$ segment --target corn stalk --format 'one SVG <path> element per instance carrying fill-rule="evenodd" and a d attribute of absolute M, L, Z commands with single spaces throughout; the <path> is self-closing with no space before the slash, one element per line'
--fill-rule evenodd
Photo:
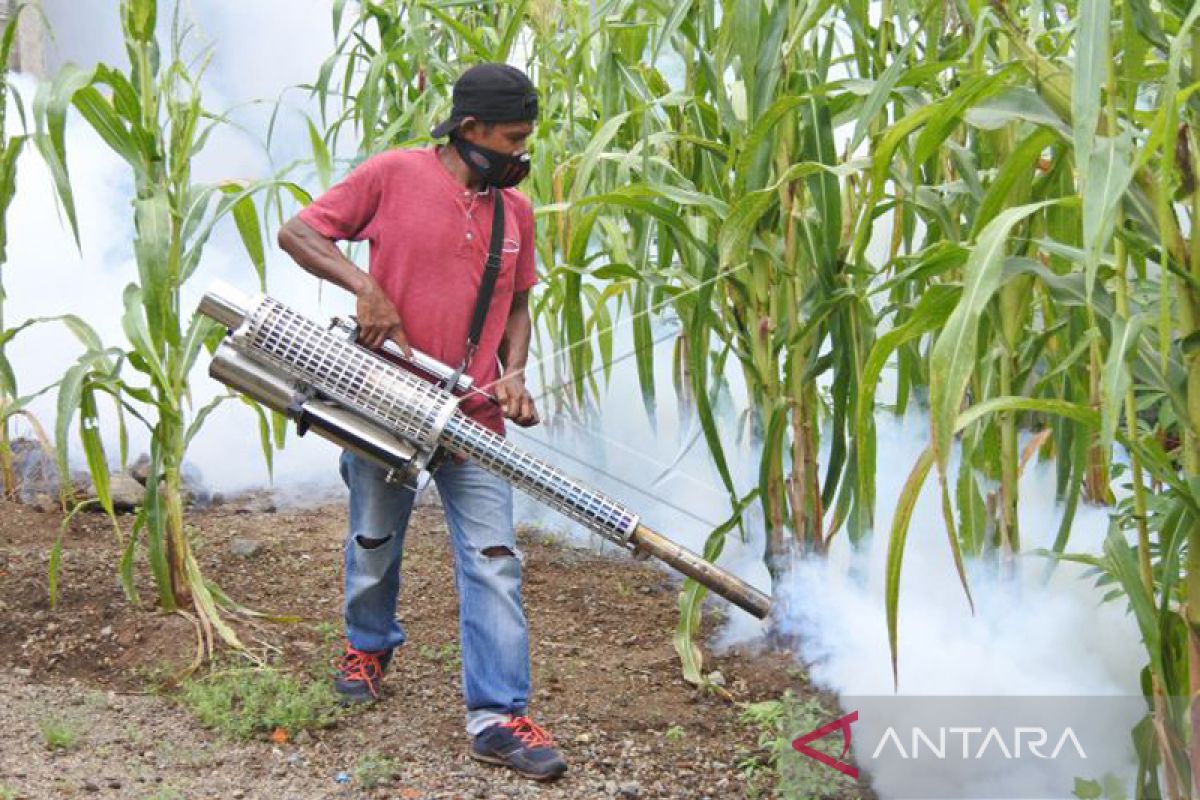
<path fill-rule="evenodd" d="M 203 108 L 199 85 L 209 54 L 193 67 L 180 56 L 188 34 L 176 6 L 170 51 L 164 59 L 156 37 L 157 3 L 152 0 L 122 0 L 120 14 L 129 64 L 127 73 L 102 63 L 89 71 L 67 64 L 39 93 L 34 109 L 44 154 L 51 165 L 59 198 L 78 241 L 78 231 L 66 156 L 65 123 L 71 106 L 132 171 L 136 193 L 132 202 L 138 277 L 124 288 L 122 324 L 127 341 L 124 348 L 103 348 L 97 341 L 64 376 L 59 392 L 57 433 L 60 462 L 65 470 L 70 424 L 78 415 L 79 433 L 101 504 L 112 513 L 108 488 L 109 460 L 97 428 L 97 397 L 109 394 L 119 411 L 121 463 L 126 463 L 125 419 L 130 416 L 150 432 L 150 466 L 145 505 L 138 512 L 118 570 L 129 598 L 136 600 L 133 578 L 138 541 L 143 535 L 160 607 L 170 612 L 192 607 L 208 653 L 218 638 L 236 647 L 240 643 L 221 610 L 244 611 L 201 574 L 184 522 L 182 468 L 187 448 L 211 412 L 230 395 L 221 395 L 198 410 L 191 407 L 189 377 L 203 347 L 214 347 L 222 332 L 204 316 L 192 315 L 180 302 L 181 289 L 199 270 L 205 244 L 220 220 L 232 217 L 261 287 L 266 284 L 262 228 L 252 195 L 265 188 L 285 188 L 304 199 L 298 188 L 277 182 L 200 184 L 192 181 L 191 162 L 223 119 Z M 258 407 L 263 452 L 270 468 L 272 425 Z M 284 428 L 276 419 L 276 444 Z"/>
<path fill-rule="evenodd" d="M 997 508 L 978 501 L 975 471 L 1000 475 L 999 514 L 993 515 L 1002 549 L 1015 552 L 1020 543 L 1009 520 L 1022 457 L 1013 445 L 1013 419 L 1045 432 L 1030 443 L 1059 456 L 1059 488 L 1069 505 L 1056 542 L 1045 554 L 1089 563 L 1119 587 L 1138 620 L 1149 659 L 1145 682 L 1149 713 L 1134 732 L 1143 761 L 1138 796 L 1193 797 L 1192 752 L 1200 718 L 1188 719 L 1188 697 L 1198 689 L 1195 624 L 1186 601 L 1197 505 L 1190 480 L 1196 475 L 1193 364 L 1189 338 L 1195 334 L 1195 249 L 1187 237 L 1195 217 L 1192 155 L 1176 133 L 1196 111 L 1187 86 L 1197 11 L 1166 2 L 1158 12 L 1144 2 L 1079 2 L 1047 6 L 994 0 L 961 17 L 960 37 L 972 43 L 971 57 L 953 65 L 959 89 L 911 102 L 876 147 L 875 165 L 897 183 L 929 178 L 895 155 L 916 152 L 918 170 L 939 147 L 952 148 L 945 180 L 966 185 L 958 212 L 974 229 L 969 237 L 947 237 L 964 269 L 944 272 L 946 281 L 961 284 L 961 296 L 932 340 L 929 381 L 933 440 L 930 451 L 913 469 L 892 536 L 888 575 L 889 628 L 895 661 L 900 569 L 911 504 L 933 464 L 939 477 L 948 534 L 961 576 L 960 550 L 979 551 L 979 528 Z M 1103 554 L 1063 556 L 1077 500 L 1112 504 L 1110 466 L 1117 441 L 1128 453 L 1132 494 L 1120 504 Z M 999 89 L 984 97 L 960 102 L 971 81 L 992 81 Z M 925 262 L 942 257 L 947 243 L 927 235 Z M 1163 98 L 1159 110 L 1146 118 L 1138 105 L 1149 93 Z M 963 451 L 957 479 L 948 472 L 951 447 Z"/>

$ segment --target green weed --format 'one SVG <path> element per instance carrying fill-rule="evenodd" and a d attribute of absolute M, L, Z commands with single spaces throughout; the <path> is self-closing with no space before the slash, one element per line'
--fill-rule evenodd
<path fill-rule="evenodd" d="M 243 739 L 282 728 L 291 736 L 301 729 L 327 727 L 345 713 L 329 681 L 308 676 L 299 677 L 274 666 L 247 666 L 216 670 L 206 675 L 186 680 L 182 686 L 181 696 L 184 703 L 204 724 L 228 736 Z"/>
<path fill-rule="evenodd" d="M 40 721 L 39 726 L 44 745 L 47 750 L 70 750 L 77 744 L 81 736 L 80 726 L 76 721 L 63 717 L 51 717 Z"/>
<path fill-rule="evenodd" d="M 394 759 L 381 755 L 373 750 L 360 756 L 353 770 L 353 776 L 356 782 L 364 789 L 369 790 L 393 781 L 400 775 L 400 763 Z"/>
<path fill-rule="evenodd" d="M 420 657 L 440 664 L 445 672 L 455 672 L 461 667 L 461 655 L 458 643 L 451 642 L 440 646 L 426 645 L 421 645 L 418 650 Z"/>
<path fill-rule="evenodd" d="M 817 728 L 839 715 L 839 710 L 826 707 L 818 697 L 797 698 L 790 690 L 777 700 L 747 704 L 743 710 L 739 721 L 757 731 L 757 748 L 751 752 L 742 747 L 736 766 L 746 780 L 748 796 L 755 799 L 771 797 L 780 800 L 804 800 L 837 796 L 845 787 L 842 781 L 825 766 L 795 751 L 790 744 L 797 736 Z M 831 736 L 810 743 L 814 749 L 836 756 L 840 755 L 842 742 L 838 736 Z"/>

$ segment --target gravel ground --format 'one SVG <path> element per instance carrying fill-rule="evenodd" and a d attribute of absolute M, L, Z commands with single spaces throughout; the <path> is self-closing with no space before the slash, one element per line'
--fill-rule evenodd
<path fill-rule="evenodd" d="M 554 785 L 536 784 L 469 759 L 464 746 L 449 751 L 427 747 L 421 733 L 398 725 L 384 741 L 364 731 L 302 733 L 295 742 L 277 746 L 266 741 L 233 743 L 199 726 L 185 710 L 158 697 L 92 689 L 74 680 L 51 686 L 30 684 L 12 673 L 0 676 L 0 752 L 4 753 L 0 784 L 18 797 L 175 798 L 278 798 L 282 800 L 315 800 L 319 798 L 525 798 L 723 798 L 743 796 L 736 774 L 716 781 L 707 795 L 672 788 L 690 769 L 682 764 L 667 769 L 651 757 L 654 748 L 626 739 L 588 759 L 589 748 L 572 747 L 573 769 Z M 362 789 L 355 770 L 363 765 L 362 752 L 388 753 L 398 774 L 384 786 Z M 77 739 L 68 749 L 46 752 L 41 725 L 48 722 L 70 730 Z M 337 784 L 336 775 L 345 772 L 351 781 Z M 364 740 L 361 749 L 346 744 L 360 738 Z"/>
<path fill-rule="evenodd" d="M 437 507 L 417 509 L 406 545 L 401 615 L 410 637 L 385 681 L 383 700 L 371 709 L 276 745 L 268 737 L 236 742 L 202 726 L 173 692 L 149 693 L 153 678 L 189 662 L 196 644 L 188 620 L 127 603 L 114 576 L 121 545 L 103 516 L 77 515 L 64 534 L 60 606 L 48 609 L 46 578 L 48 553 L 63 521 L 59 512 L 0 502 L 0 742 L 0 799 L 79 797 L 138 798 L 541 798 L 666 798 L 723 800 L 749 796 L 736 760 L 758 751 L 755 731 L 738 720 L 745 703 L 777 698 L 787 689 L 811 695 L 806 675 L 789 654 L 766 651 L 706 654 L 706 669 L 720 670 L 732 700 L 700 692 L 682 681 L 671 641 L 677 621 L 677 582 L 649 564 L 607 555 L 530 530 L 521 530 L 535 691 L 530 713 L 553 733 L 571 768 L 559 782 L 543 786 L 467 757 L 457 670 L 445 654 L 457 648 L 457 605 L 444 523 Z M 297 625 L 234 621 L 244 642 L 290 670 L 327 662 L 340 615 L 340 551 L 346 523 L 344 504 L 278 511 L 261 500 L 188 513 L 201 566 L 230 595 L 256 609 L 301 618 Z M 155 596 L 143 563 L 137 582 L 144 599 Z M 64 749 L 49 752 L 45 744 L 53 733 L 71 740 Z M 369 769 L 382 758 L 390 770 Z"/>

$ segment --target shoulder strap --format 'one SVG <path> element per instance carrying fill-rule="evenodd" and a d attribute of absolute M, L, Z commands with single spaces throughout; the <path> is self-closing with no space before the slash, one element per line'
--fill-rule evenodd
<path fill-rule="evenodd" d="M 467 342 L 467 361 L 473 355 L 478 346 L 496 282 L 501 267 L 504 230 L 504 205 L 502 191 L 494 186 L 491 190 L 494 202 L 494 208 L 489 251 L 477 296 Z"/>

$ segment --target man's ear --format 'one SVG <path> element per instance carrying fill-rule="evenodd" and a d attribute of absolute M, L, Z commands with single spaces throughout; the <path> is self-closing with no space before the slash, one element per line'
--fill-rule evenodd
<path fill-rule="evenodd" d="M 479 131 L 481 127 L 481 123 L 478 118 L 471 116 L 465 116 L 457 127 L 456 133 L 469 141 L 471 135 Z"/>

